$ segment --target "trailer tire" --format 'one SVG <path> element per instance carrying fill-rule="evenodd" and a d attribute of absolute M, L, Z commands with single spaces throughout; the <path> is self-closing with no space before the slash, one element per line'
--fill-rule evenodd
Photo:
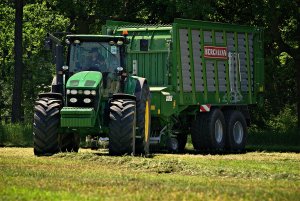
<path fill-rule="evenodd" d="M 213 110 L 208 113 L 199 114 L 196 119 L 192 124 L 192 131 L 191 129 L 192 139 L 193 145 L 196 150 L 215 151 L 219 152 L 223 150 L 225 145 L 225 121 L 223 113 L 218 109 L 211 109 Z"/>
<path fill-rule="evenodd" d="M 137 108 L 137 125 L 138 129 L 137 130 L 137 135 L 141 137 L 136 139 L 136 153 L 139 154 L 143 154 L 147 155 L 149 154 L 150 136 L 151 118 L 150 109 L 150 91 L 149 86 L 145 83 L 144 83 L 141 90 L 141 95 L 140 99 L 137 99 L 137 104 L 136 102 Z"/>
<path fill-rule="evenodd" d="M 62 103 L 61 101 L 53 98 L 43 97 L 35 102 L 34 113 L 33 134 L 33 138 L 34 154 L 39 156 L 44 155 L 52 155 L 59 152 L 58 132 L 60 121 L 60 111 Z"/>
<path fill-rule="evenodd" d="M 232 110 L 224 112 L 226 121 L 226 129 L 227 131 L 226 142 L 225 146 L 227 150 L 235 152 L 244 152 L 245 150 L 246 141 L 247 137 L 247 124 L 244 116 L 241 112 Z"/>
<path fill-rule="evenodd" d="M 67 133 L 63 134 L 60 134 L 59 137 L 60 151 L 63 152 L 78 152 L 80 145 L 80 136 L 78 134 L 74 133 Z"/>
<path fill-rule="evenodd" d="M 110 127 L 109 136 L 109 155 L 113 155 L 134 154 L 135 148 L 135 140 L 136 118 L 136 105 L 135 101 L 127 99 L 117 99 L 111 101 L 110 106 L 110 118 L 109 129 Z"/>

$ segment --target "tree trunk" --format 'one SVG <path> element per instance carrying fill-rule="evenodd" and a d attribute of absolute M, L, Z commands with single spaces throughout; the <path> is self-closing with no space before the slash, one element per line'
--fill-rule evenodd
<path fill-rule="evenodd" d="M 14 80 L 14 84 L 12 102 L 12 123 L 20 122 L 22 118 L 21 119 L 22 114 L 21 110 L 22 90 L 22 84 L 23 80 L 22 76 L 23 74 L 22 53 L 22 29 L 23 7 L 23 0 L 15 0 L 15 42 L 14 50 L 15 52 L 15 59 Z"/>
<path fill-rule="evenodd" d="M 295 60 L 294 58 L 296 70 L 297 71 L 296 73 L 297 79 L 296 77 L 297 83 L 297 109 L 298 123 L 298 127 L 300 130 L 300 56 L 296 55 Z"/>

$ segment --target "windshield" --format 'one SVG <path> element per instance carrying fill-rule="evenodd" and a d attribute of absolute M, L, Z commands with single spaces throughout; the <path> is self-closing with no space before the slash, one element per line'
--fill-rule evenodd
<path fill-rule="evenodd" d="M 112 72 L 116 71 L 116 68 L 120 66 L 120 51 L 119 47 L 112 45 L 112 46 L 105 42 L 82 42 L 79 44 L 72 44 L 70 49 L 69 72 L 89 71 Z"/>

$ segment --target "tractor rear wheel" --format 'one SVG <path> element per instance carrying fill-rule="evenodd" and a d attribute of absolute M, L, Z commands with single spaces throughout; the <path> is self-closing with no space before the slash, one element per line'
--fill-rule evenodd
<path fill-rule="evenodd" d="M 60 111 L 62 103 L 61 101 L 53 98 L 43 97 L 45 98 L 41 98 L 35 102 L 34 115 L 33 131 L 34 153 L 36 155 L 51 155 L 59 152 L 58 132 L 60 121 Z"/>
<path fill-rule="evenodd" d="M 213 109 L 211 112 L 203 114 L 199 114 L 199 115 L 193 123 L 192 128 L 192 140 L 194 148 L 198 150 L 223 151 L 225 144 L 225 121 L 223 113 L 218 109 Z"/>
<path fill-rule="evenodd" d="M 136 139 L 136 152 L 139 154 L 143 154 L 147 155 L 149 154 L 150 134 L 151 121 L 150 106 L 150 91 L 149 87 L 146 83 L 142 85 L 141 94 L 141 98 L 137 101 L 136 106 L 137 104 L 137 128 L 138 126 L 137 132 L 137 136 L 141 137 Z"/>
<path fill-rule="evenodd" d="M 132 100 L 126 99 L 117 99 L 111 101 L 110 106 L 110 121 L 109 126 L 110 130 L 109 135 L 109 154 L 111 155 L 134 154 L 135 148 L 135 141 L 136 119 L 136 102 Z"/>

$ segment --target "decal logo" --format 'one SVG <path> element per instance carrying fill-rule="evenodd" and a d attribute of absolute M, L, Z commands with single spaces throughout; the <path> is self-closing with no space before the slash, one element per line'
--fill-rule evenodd
<path fill-rule="evenodd" d="M 173 100 L 173 96 L 166 96 L 166 102 L 171 102 Z"/>
<path fill-rule="evenodd" d="M 227 47 L 208 46 L 204 46 L 204 57 L 207 58 L 226 59 L 227 59 Z"/>

